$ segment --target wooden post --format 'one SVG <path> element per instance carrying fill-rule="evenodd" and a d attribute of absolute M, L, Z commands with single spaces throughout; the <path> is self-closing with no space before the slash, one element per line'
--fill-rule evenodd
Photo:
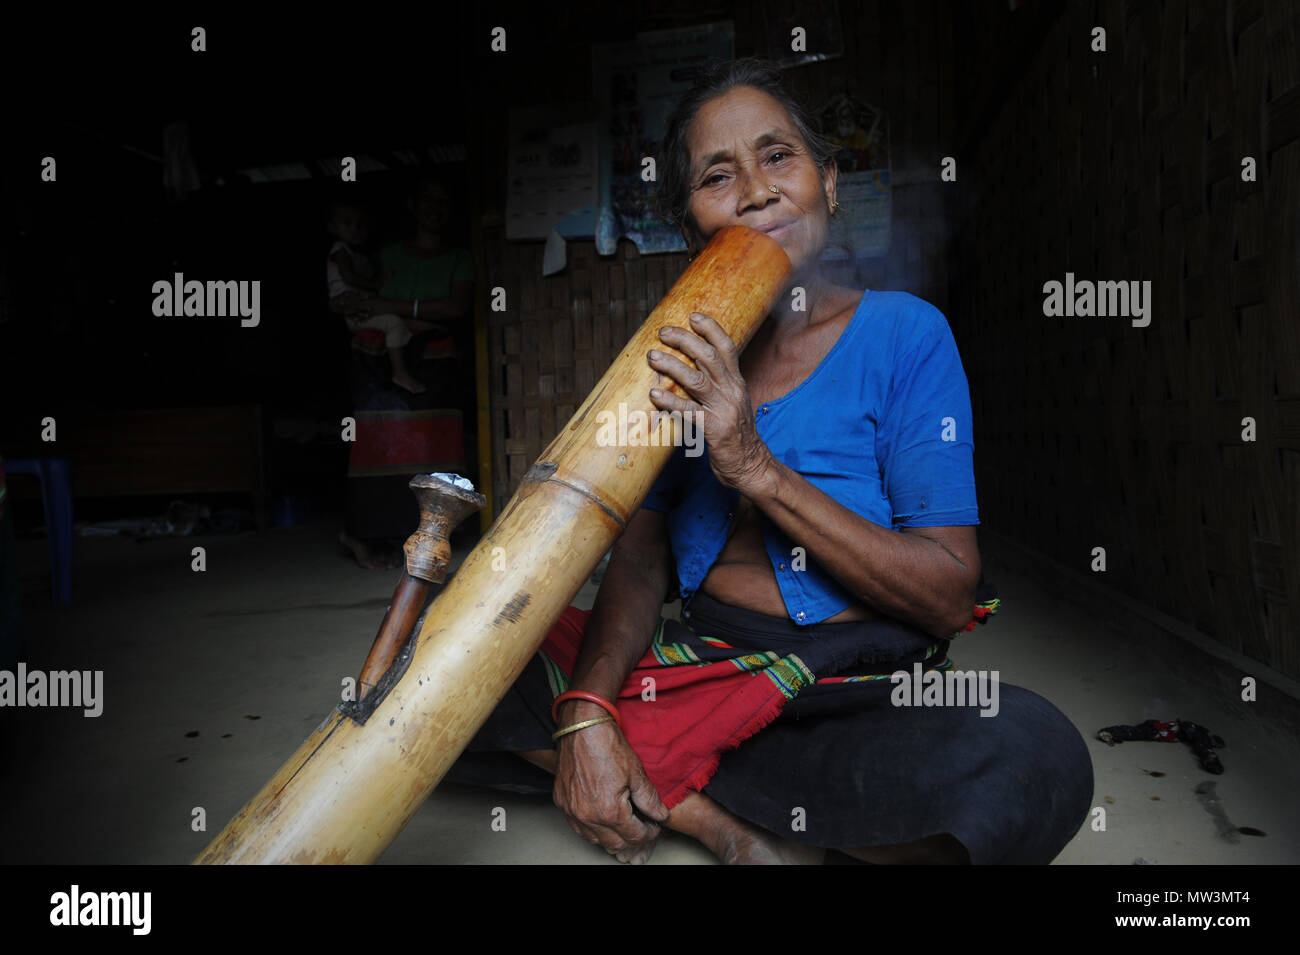
<path fill-rule="evenodd" d="M 671 352 L 657 337 L 663 325 L 689 326 L 690 312 L 709 313 L 743 349 L 787 286 L 791 263 L 776 241 L 754 230 L 736 226 L 721 230 L 695 259 L 605 373 L 581 407 L 526 474 L 515 496 L 427 611 L 413 651 L 400 680 L 373 693 L 373 706 L 362 722 L 336 708 L 279 771 L 194 861 L 198 863 L 373 863 L 387 848 L 477 732 L 637 509 L 673 451 L 674 422 L 665 415 L 651 432 L 658 446 L 602 444 L 601 428 L 625 406 L 629 422 L 638 411 L 652 418 L 657 411 L 647 395 L 652 386 L 679 388 L 650 369 L 645 355 L 652 347 Z"/>

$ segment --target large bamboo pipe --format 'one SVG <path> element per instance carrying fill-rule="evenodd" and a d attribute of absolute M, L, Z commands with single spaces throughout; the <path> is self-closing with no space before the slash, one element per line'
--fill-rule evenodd
<path fill-rule="evenodd" d="M 477 732 L 640 505 L 672 452 L 673 420 L 661 418 L 656 446 L 601 446 L 597 437 L 604 411 L 655 414 L 647 392 L 656 385 L 682 390 L 649 367 L 645 354 L 653 347 L 672 352 L 657 337 L 664 325 L 688 326 L 691 312 L 709 313 L 743 349 L 784 290 L 790 274 L 790 261 L 773 238 L 738 225 L 721 230 L 691 264 L 603 376 L 576 414 L 525 475 L 515 496 L 430 607 L 403 672 L 383 681 L 368 702 L 374 707 L 359 719 L 337 707 L 266 785 L 198 856 L 195 863 L 371 863 L 387 848 Z"/>

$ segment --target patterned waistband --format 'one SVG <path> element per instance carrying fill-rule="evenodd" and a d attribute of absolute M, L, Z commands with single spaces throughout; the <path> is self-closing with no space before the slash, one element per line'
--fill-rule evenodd
<path fill-rule="evenodd" d="M 865 620 L 798 626 L 787 617 L 779 618 L 723 603 L 697 591 L 683 610 L 682 623 L 696 633 L 724 641 L 728 645 L 744 650 L 803 652 L 814 646 L 852 648 L 857 662 L 882 662 L 907 658 L 912 659 L 939 643 L 945 651 L 947 643 L 897 621 Z"/>

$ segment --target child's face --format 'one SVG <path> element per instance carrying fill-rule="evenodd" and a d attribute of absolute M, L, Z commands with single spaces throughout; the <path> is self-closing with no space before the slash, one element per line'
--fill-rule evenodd
<path fill-rule="evenodd" d="M 341 207 L 335 211 L 331 227 L 332 233 L 340 239 L 351 244 L 363 244 L 368 234 L 364 218 L 359 210 L 349 207 Z"/>

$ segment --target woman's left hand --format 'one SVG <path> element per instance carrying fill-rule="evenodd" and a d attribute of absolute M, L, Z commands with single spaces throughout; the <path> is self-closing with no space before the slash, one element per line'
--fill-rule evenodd
<path fill-rule="evenodd" d="M 739 370 L 739 353 L 731 339 L 717 322 L 706 314 L 694 313 L 691 317 L 693 332 L 673 325 L 660 330 L 661 341 L 694 360 L 696 369 L 666 352 L 650 351 L 649 363 L 653 369 L 673 380 L 687 392 L 689 398 L 684 398 L 662 389 L 651 389 L 651 401 L 662 410 L 680 412 L 684 420 L 693 413 L 697 431 L 707 443 L 711 468 L 722 485 L 744 492 L 761 478 L 771 459 L 770 451 L 757 433 L 748 387 Z"/>

